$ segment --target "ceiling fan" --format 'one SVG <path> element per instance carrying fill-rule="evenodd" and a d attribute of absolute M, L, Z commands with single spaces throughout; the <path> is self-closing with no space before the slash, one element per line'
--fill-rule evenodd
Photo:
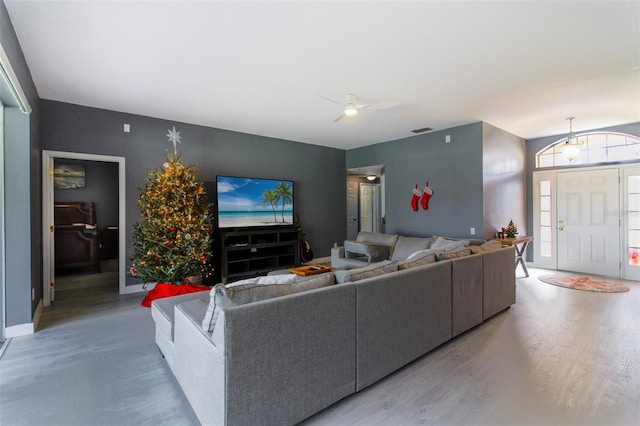
<path fill-rule="evenodd" d="M 357 96 L 354 94 L 346 94 L 346 102 L 342 102 L 320 95 L 318 96 L 328 101 L 342 106 L 343 110 L 335 119 L 334 122 L 337 122 L 346 116 L 351 117 L 358 115 L 359 111 L 366 108 L 374 110 L 379 110 L 392 108 L 398 106 L 399 102 L 387 102 L 368 104 L 358 102 Z"/>

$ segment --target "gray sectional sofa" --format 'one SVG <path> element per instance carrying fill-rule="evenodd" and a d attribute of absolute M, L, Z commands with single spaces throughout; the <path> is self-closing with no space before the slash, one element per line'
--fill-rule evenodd
<path fill-rule="evenodd" d="M 202 424 L 207 425 L 285 425 L 299 422 L 345 397 L 363 389 L 463 332 L 479 324 L 515 303 L 514 248 L 507 247 L 426 263 L 388 261 L 370 265 L 364 269 L 322 274 L 323 283 L 309 281 L 267 285 L 263 283 L 217 286 L 211 291 L 157 300 L 152 303 L 152 314 L 156 324 L 156 340 L 169 365 Z M 256 291 L 271 297 L 261 301 Z M 296 292 L 297 286 L 302 286 L 306 291 Z"/>

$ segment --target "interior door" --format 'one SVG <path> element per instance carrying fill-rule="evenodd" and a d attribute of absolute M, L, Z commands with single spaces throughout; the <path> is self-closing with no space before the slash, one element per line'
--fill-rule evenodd
<path fill-rule="evenodd" d="M 347 186 L 346 190 L 347 194 L 347 240 L 355 240 L 359 229 L 358 218 L 358 182 L 347 182 Z"/>
<path fill-rule="evenodd" d="M 619 203 L 619 168 L 561 172 L 557 174 L 557 227 L 558 269 L 616 277 L 620 277 L 620 236 Z"/>
<path fill-rule="evenodd" d="M 361 184 L 360 187 L 360 230 L 365 231 L 374 232 L 374 189 L 371 185 Z"/>

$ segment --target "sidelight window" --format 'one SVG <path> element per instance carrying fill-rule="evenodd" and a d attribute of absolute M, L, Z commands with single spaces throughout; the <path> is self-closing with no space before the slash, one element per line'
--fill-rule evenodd
<path fill-rule="evenodd" d="M 628 189 L 628 219 L 628 266 L 640 266 L 640 176 L 638 175 L 628 177 L 627 187 Z"/>

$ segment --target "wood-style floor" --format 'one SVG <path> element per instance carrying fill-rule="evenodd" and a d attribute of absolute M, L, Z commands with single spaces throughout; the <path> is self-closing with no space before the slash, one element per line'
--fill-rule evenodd
<path fill-rule="evenodd" d="M 339 402 L 305 421 L 304 425 L 640 425 L 640 283 L 631 283 L 628 293 L 607 294 L 565 289 L 540 282 L 535 277 L 550 271 L 530 269 L 531 277 L 517 279 L 517 303 L 510 309 L 437 349 L 363 391 Z M 117 283 L 110 287 L 58 290 L 53 307 L 44 310 L 38 331 L 34 335 L 11 339 L 0 363 L 0 425 L 197 425 L 198 421 L 154 343 L 154 327 L 149 310 L 138 305 L 143 295 L 117 296 Z"/>

